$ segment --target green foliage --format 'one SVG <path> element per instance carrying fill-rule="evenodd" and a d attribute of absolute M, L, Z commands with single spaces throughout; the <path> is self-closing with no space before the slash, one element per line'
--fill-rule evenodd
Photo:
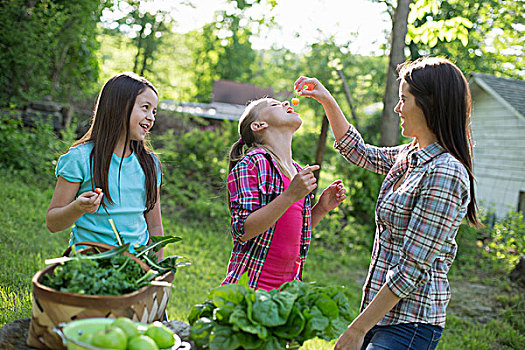
<path fill-rule="evenodd" d="M 298 62 L 290 69 L 293 73 L 288 84 L 294 81 L 300 75 L 314 76 L 322 82 L 337 100 L 341 108 L 349 120 L 355 125 L 351 112 L 353 107 L 357 120 L 358 128 L 369 142 L 373 142 L 372 124 L 379 128 L 379 117 L 365 112 L 366 108 L 382 100 L 386 78 L 386 71 L 387 60 L 383 57 L 365 57 L 352 54 L 349 48 L 351 42 L 341 45 L 336 43 L 332 37 L 312 45 L 308 52 L 294 59 Z M 302 99 L 301 105 L 297 110 L 303 115 L 305 109 L 312 110 L 315 116 L 313 123 L 314 127 L 319 131 L 324 110 L 321 105 L 312 99 Z M 344 90 L 341 78 L 337 72 L 339 70 L 344 75 L 347 84 L 353 106 L 350 106 Z M 306 120 L 304 124 L 309 128 L 313 121 Z M 288 77 L 289 73 L 283 72 L 282 77 Z M 295 67 L 296 72 L 292 71 Z"/>
<path fill-rule="evenodd" d="M 315 284 L 296 281 L 287 282 L 276 291 L 255 290 L 249 287 L 246 272 L 237 284 L 229 284 L 213 289 L 204 303 L 195 305 L 189 316 L 189 321 L 192 326 L 192 338 L 198 347 L 214 349 L 254 349 L 263 347 L 267 349 L 286 349 L 292 344 L 301 345 L 308 339 L 318 337 L 328 340 L 337 338 L 356 315 L 356 311 L 352 309 L 341 288 L 335 287 L 323 287 Z"/>
<path fill-rule="evenodd" d="M 437 45 L 438 41 L 445 41 L 450 42 L 457 39 L 465 46 L 468 44 L 468 30 L 473 27 L 472 22 L 466 18 L 457 16 L 452 18 L 441 20 L 426 19 L 424 23 L 417 27 L 412 24 L 418 20 L 420 21 L 425 18 L 430 14 L 436 16 L 439 12 L 439 5 L 438 1 L 430 0 L 420 0 L 410 4 L 411 10 L 408 19 L 408 28 L 407 39 L 413 41 L 416 45 L 420 42 L 432 48 Z"/>
<path fill-rule="evenodd" d="M 254 64 L 256 56 L 256 52 L 252 48 L 249 39 L 252 33 L 248 27 L 240 27 L 241 18 L 233 14 L 228 14 L 224 11 L 218 15 L 215 22 L 205 25 L 199 35 L 200 39 L 193 51 L 195 65 L 193 69 L 195 76 L 194 81 L 197 92 L 196 99 L 203 102 L 209 102 L 214 81 L 222 79 L 231 80 L 241 82 L 247 82 L 254 77 Z"/>
<path fill-rule="evenodd" d="M 133 38 L 131 41 L 135 47 L 133 68 L 132 71 L 137 73 L 142 76 L 152 71 L 152 64 L 158 54 L 158 47 L 163 44 L 163 35 L 169 31 L 171 23 L 171 18 L 169 14 L 170 6 L 165 5 L 161 8 L 145 1 L 139 1 L 129 0 L 115 2 L 108 12 L 113 14 L 107 18 L 111 18 L 111 22 L 103 24 L 107 33 L 118 35 L 119 32 L 126 34 Z M 124 2 L 127 6 L 123 6 Z"/>
<path fill-rule="evenodd" d="M 152 244 L 141 246 L 136 248 L 135 256 L 150 267 L 146 273 L 136 261 L 123 254 L 129 250 L 129 243 L 121 245 L 103 252 L 93 251 L 82 252 L 74 250 L 74 255 L 53 259 L 49 263 L 59 263 L 52 271 L 44 276 L 42 284 L 59 291 L 90 295 L 120 295 L 133 292 L 144 286 L 148 285 L 158 274 L 163 274 L 171 270 L 174 274 L 177 268 L 189 264 L 176 262 L 180 256 L 172 256 L 159 260 L 155 253 L 166 245 L 180 241 L 180 236 L 152 236 Z"/>
<path fill-rule="evenodd" d="M 440 55 L 453 59 L 465 73 L 476 72 L 509 76 L 519 78 L 525 70 L 525 61 L 521 59 L 525 37 L 524 33 L 525 17 L 525 8 L 522 0 L 513 0 L 509 1 L 493 0 L 481 2 L 473 0 L 460 1 L 456 0 L 441 1 L 429 0 L 420 0 L 413 5 L 410 15 L 409 30 L 407 41 L 413 60 L 424 55 Z"/>
<path fill-rule="evenodd" d="M 229 218 L 227 202 L 227 192 L 225 184 L 228 168 L 227 157 L 230 147 L 236 139 L 236 126 L 232 123 L 225 122 L 220 128 L 206 127 L 202 129 L 195 128 L 183 133 L 178 133 L 174 130 L 169 130 L 165 133 L 155 138 L 156 149 L 159 153 L 163 166 L 163 202 L 168 201 L 172 203 L 174 211 L 169 214 L 184 218 L 200 218 L 205 217 L 214 219 L 225 220 Z"/>
<path fill-rule="evenodd" d="M 120 295 L 132 292 L 150 283 L 148 282 L 155 277 L 152 273 L 147 278 L 143 278 L 146 274 L 137 262 L 126 256 L 121 254 L 109 258 L 99 259 L 90 259 L 79 254 L 74 259 L 70 260 L 56 267 L 51 274 L 45 274 L 42 284 L 58 291 L 90 295 Z"/>
<path fill-rule="evenodd" d="M 328 214 L 318 225 L 312 232 L 313 236 L 316 240 L 316 244 L 321 246 L 329 250 L 341 250 L 341 254 L 361 252 L 366 254 L 370 252 L 373 242 L 375 229 L 371 223 L 362 223 L 348 213 L 348 208 L 341 207 Z"/>
<path fill-rule="evenodd" d="M 490 231 L 490 240 L 487 245 L 490 255 L 496 259 L 504 261 L 506 270 L 509 271 L 519 262 L 521 256 L 525 256 L 525 223 L 523 213 L 513 211 L 508 213 L 507 217 L 495 223 L 493 228 Z"/>
<path fill-rule="evenodd" d="M 479 275 L 479 274 L 486 275 L 492 272 L 497 272 L 501 274 L 507 274 L 519 261 L 520 257 L 525 255 L 525 223 L 523 219 L 523 214 L 519 212 L 510 212 L 506 217 L 491 223 L 490 216 L 482 215 L 481 220 L 486 226 L 480 229 L 471 227 L 465 223 L 461 225 L 457 235 L 458 251 L 457 257 L 451 270 L 452 275 L 458 275 L 467 277 L 474 274 Z"/>
<path fill-rule="evenodd" d="M 19 104 L 50 94 L 58 100 L 67 100 L 72 94 L 76 95 L 90 90 L 98 75 L 98 64 L 94 54 L 98 47 L 96 40 L 97 23 L 104 7 L 103 2 L 94 0 L 84 1 L 71 1 L 50 0 L 34 1 L 12 0 L 1 6 L 0 21 L 5 29 L 0 32 L 0 105 Z"/>
<path fill-rule="evenodd" d="M 266 5 L 270 8 L 275 6 L 275 2 L 271 1 L 264 3 L 260 0 L 255 1 L 231 0 L 234 8 L 222 10 L 216 12 L 214 21 L 204 25 L 202 29 L 191 34 L 194 38 L 192 52 L 192 66 L 190 70 L 194 72 L 193 82 L 195 87 L 196 94 L 193 98 L 201 102 L 208 102 L 211 96 L 214 81 L 222 79 L 240 82 L 250 82 L 255 78 L 257 70 L 256 59 L 258 54 L 252 47 L 250 40 L 255 31 L 260 27 L 273 25 L 273 18 L 268 18 L 268 10 L 260 10 L 258 19 L 254 17 L 247 11 L 255 6 L 261 7 Z M 267 86 L 269 82 L 264 82 L 263 86 Z"/>
<path fill-rule="evenodd" d="M 0 162 L 3 167 L 14 170 L 20 170 L 38 173 L 48 177 L 48 179 L 53 179 L 54 163 L 59 155 L 66 151 L 72 141 L 71 129 L 64 132 L 65 139 L 61 140 L 57 137 L 50 122 L 46 122 L 44 115 L 41 120 L 36 121 L 33 128 L 24 127 L 21 115 L 15 111 L 0 111 Z"/>
<path fill-rule="evenodd" d="M 347 198 L 342 205 L 342 210 L 348 216 L 356 218 L 357 222 L 374 226 L 375 208 L 381 185 L 385 176 L 377 174 L 356 166 L 345 161 L 337 163 L 336 167 L 336 171 L 341 174 L 345 184 Z"/>

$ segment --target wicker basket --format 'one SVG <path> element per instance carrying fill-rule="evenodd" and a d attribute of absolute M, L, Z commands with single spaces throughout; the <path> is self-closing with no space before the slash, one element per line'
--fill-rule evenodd
<path fill-rule="evenodd" d="M 95 317 L 111 318 L 126 317 L 138 322 L 147 323 L 163 319 L 171 290 L 171 283 L 175 275 L 171 271 L 154 279 L 161 284 L 145 286 L 131 293 L 117 296 L 84 295 L 66 292 L 60 292 L 43 285 L 41 281 L 45 275 L 51 273 L 60 264 L 53 264 L 37 272 L 32 278 L 33 288 L 32 315 L 27 341 L 27 345 L 38 349 L 66 349 L 57 333 L 53 332 L 53 328 L 59 324 L 74 320 Z M 77 244 L 91 247 L 81 250 L 86 252 L 96 247 L 103 251 L 113 248 L 112 246 L 96 242 L 81 242 Z M 125 253 L 140 264 L 145 271 L 150 270 L 146 264 L 129 253 Z M 63 255 L 68 255 L 70 251 L 69 247 Z M 163 286 L 161 282 L 167 282 Z"/>

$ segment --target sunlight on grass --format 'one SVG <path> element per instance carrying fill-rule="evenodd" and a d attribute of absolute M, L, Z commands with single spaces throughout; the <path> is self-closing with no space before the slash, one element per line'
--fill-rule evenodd
<path fill-rule="evenodd" d="M 170 255 L 175 254 L 183 256 L 185 261 L 189 261 L 193 265 L 177 269 L 173 283 L 174 287 L 168 305 L 168 314 L 171 319 L 186 320 L 193 305 L 201 303 L 206 300 L 209 290 L 220 285 L 226 274 L 226 269 L 232 244 L 228 231 L 218 232 L 202 223 L 190 226 L 180 225 L 180 223 L 168 220 L 164 221 L 165 232 L 182 237 L 182 241 L 167 248 L 165 254 Z"/>
<path fill-rule="evenodd" d="M 512 349 L 524 349 L 525 339 L 525 335 L 518 332 L 509 324 L 500 320 L 492 320 L 486 324 L 475 323 L 467 318 L 462 318 L 449 314 L 447 317 L 447 325 L 444 331 L 442 339 L 438 345 L 437 350 L 459 349 L 470 350 Z"/>
<path fill-rule="evenodd" d="M 0 285 L 0 326 L 15 319 L 30 317 L 31 311 L 31 291 L 25 289 L 21 291 L 18 289 L 11 289 L 8 287 L 4 287 Z"/>

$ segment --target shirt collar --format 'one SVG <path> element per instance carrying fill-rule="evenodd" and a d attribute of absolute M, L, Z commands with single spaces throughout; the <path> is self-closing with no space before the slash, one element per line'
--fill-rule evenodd
<path fill-rule="evenodd" d="M 443 148 L 437 141 L 420 150 L 415 151 L 411 156 L 412 160 L 411 161 L 414 166 L 423 164 L 428 162 L 434 158 L 447 151 Z"/>

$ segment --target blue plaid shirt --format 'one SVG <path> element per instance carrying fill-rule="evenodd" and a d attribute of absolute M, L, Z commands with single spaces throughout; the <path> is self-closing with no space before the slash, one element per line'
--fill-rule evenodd
<path fill-rule="evenodd" d="M 450 290 L 447 274 L 456 254 L 457 246 L 455 239 L 459 226 L 467 211 L 467 206 L 470 200 L 470 185 L 468 172 L 464 166 L 436 142 L 419 151 L 413 143 L 401 146 L 380 148 L 365 144 L 361 136 L 354 127 L 350 126 L 349 130 L 334 146 L 348 161 L 356 165 L 386 176 L 381 188 L 376 206 L 376 230 L 369 270 L 366 282 L 363 287 L 362 310 L 372 301 L 382 286 L 386 283 L 393 293 L 402 299 L 385 316 L 377 325 L 388 325 L 413 322 L 420 322 L 444 327 L 446 318 L 446 310 L 450 297 Z M 394 186 L 406 172 L 406 177 L 395 191 Z"/>

